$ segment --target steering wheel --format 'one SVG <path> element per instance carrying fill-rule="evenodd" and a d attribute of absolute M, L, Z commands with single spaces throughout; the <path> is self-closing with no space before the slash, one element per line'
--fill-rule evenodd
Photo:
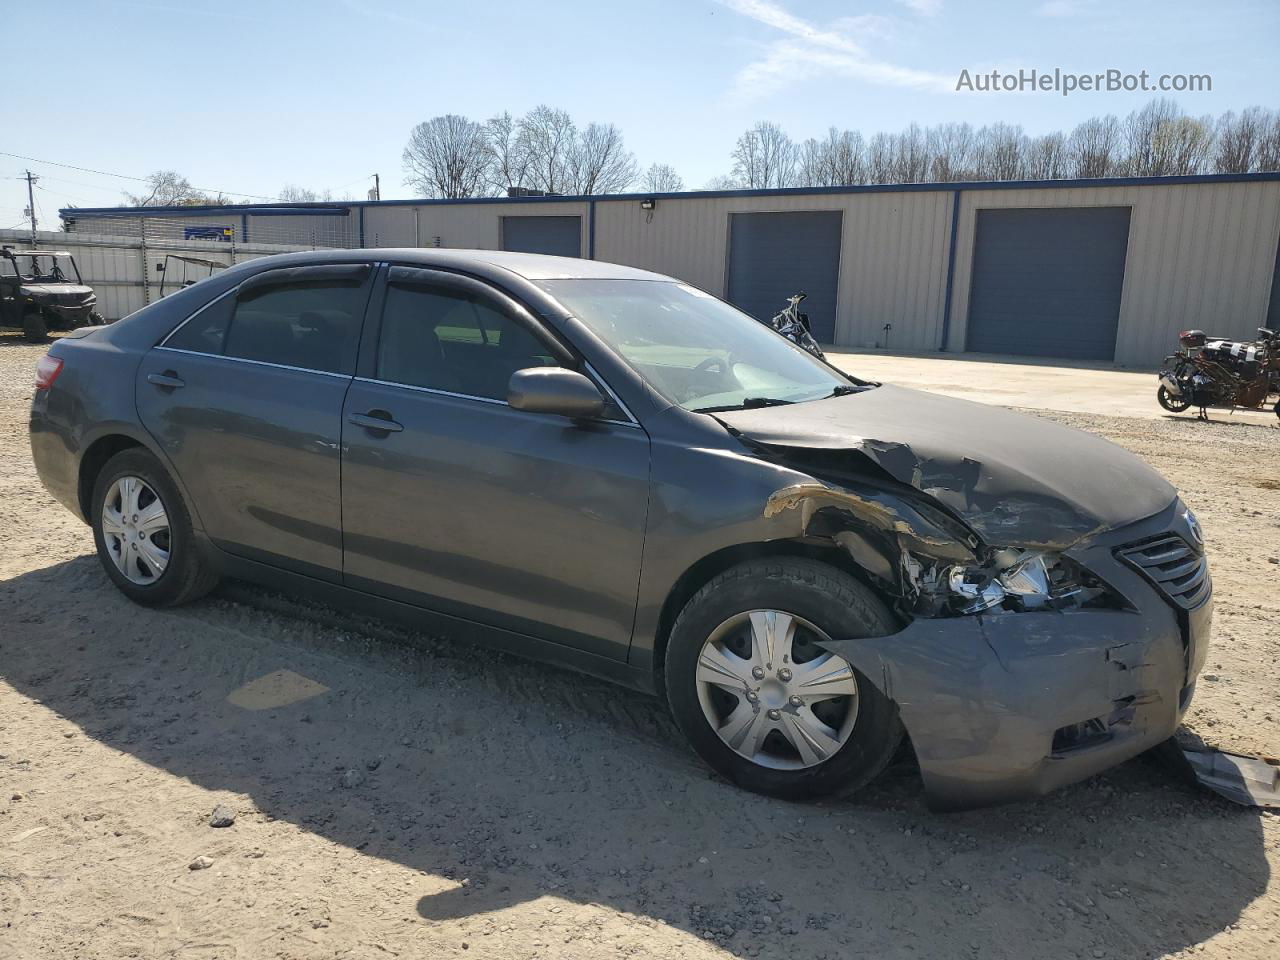
<path fill-rule="evenodd" d="M 708 357 L 699 363 L 694 369 L 693 373 L 710 373 L 714 368 L 719 368 L 721 377 L 729 374 L 729 367 L 724 359 L 717 357 Z"/>

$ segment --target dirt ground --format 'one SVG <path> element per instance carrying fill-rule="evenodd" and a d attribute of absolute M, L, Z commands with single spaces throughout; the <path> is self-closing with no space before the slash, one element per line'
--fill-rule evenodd
<path fill-rule="evenodd" d="M 1280 817 L 1234 806 L 1174 780 L 1167 770 L 1144 758 L 1033 803 L 943 817 L 924 810 L 915 771 L 903 764 L 857 801 L 796 806 L 747 794 L 716 779 L 688 752 L 656 702 L 564 672 L 300 606 L 236 585 L 185 609 L 152 612 L 129 604 L 99 570 L 88 529 L 51 500 L 32 472 L 25 423 L 33 366 L 42 350 L 0 335 L 0 958 L 367 958 L 836 957 L 1127 958 L 1169 956 L 1280 957 Z M 1172 479 L 1201 516 L 1217 586 L 1215 637 L 1188 727 L 1216 746 L 1280 755 L 1280 430 L 1271 424 L 1048 414 L 1126 445 Z M 233 826 L 209 826 L 216 804 L 231 808 Z"/>

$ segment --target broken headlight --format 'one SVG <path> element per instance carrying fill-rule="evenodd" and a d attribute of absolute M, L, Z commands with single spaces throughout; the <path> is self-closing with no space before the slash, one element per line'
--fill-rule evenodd
<path fill-rule="evenodd" d="M 908 557 L 906 563 L 907 580 L 916 588 L 916 613 L 926 617 L 970 615 L 997 608 L 1015 611 L 1029 611 L 1077 606 L 1108 605 L 1109 591 L 1101 582 L 1063 555 L 1007 547 L 992 551 L 986 563 L 979 565 L 943 564 L 917 557 Z"/>

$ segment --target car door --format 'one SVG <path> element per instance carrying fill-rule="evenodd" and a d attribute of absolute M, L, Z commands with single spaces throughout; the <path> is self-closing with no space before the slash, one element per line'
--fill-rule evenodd
<path fill-rule="evenodd" d="M 348 393 L 343 416 L 343 472 L 344 580 L 349 586 L 612 658 L 626 659 L 634 615 L 648 500 L 649 436 L 616 406 L 604 419 L 586 422 L 516 410 L 506 404 L 507 383 L 515 370 L 541 365 L 573 364 L 572 354 L 511 299 L 486 283 L 437 271 L 393 266 L 371 315 L 358 375 Z"/>
<path fill-rule="evenodd" d="M 141 421 L 164 449 L 189 492 L 196 513 L 214 544 L 233 554 L 337 582 L 341 580 L 340 440 L 343 400 L 354 374 L 361 328 L 374 273 L 372 263 L 315 265 L 271 270 L 255 275 L 199 312 L 144 357 L 138 373 L 136 396 Z"/>

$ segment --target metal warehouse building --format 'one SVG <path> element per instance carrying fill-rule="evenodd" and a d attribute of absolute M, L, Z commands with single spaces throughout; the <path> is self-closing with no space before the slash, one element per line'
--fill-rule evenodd
<path fill-rule="evenodd" d="M 885 346 L 897 351 L 971 351 L 1150 366 L 1169 351 L 1179 330 L 1196 326 L 1224 336 L 1251 338 L 1258 325 L 1280 326 L 1280 173 L 1162 178 L 921 184 L 585 197 L 539 197 L 148 209 L 147 215 L 181 225 L 182 235 L 302 246 L 439 247 L 502 249 L 580 256 L 642 267 L 680 278 L 764 317 L 778 311 L 787 295 L 802 288 L 815 335 L 823 342 L 849 347 Z M 135 208 L 61 210 L 68 231 L 136 235 L 144 229 Z"/>

